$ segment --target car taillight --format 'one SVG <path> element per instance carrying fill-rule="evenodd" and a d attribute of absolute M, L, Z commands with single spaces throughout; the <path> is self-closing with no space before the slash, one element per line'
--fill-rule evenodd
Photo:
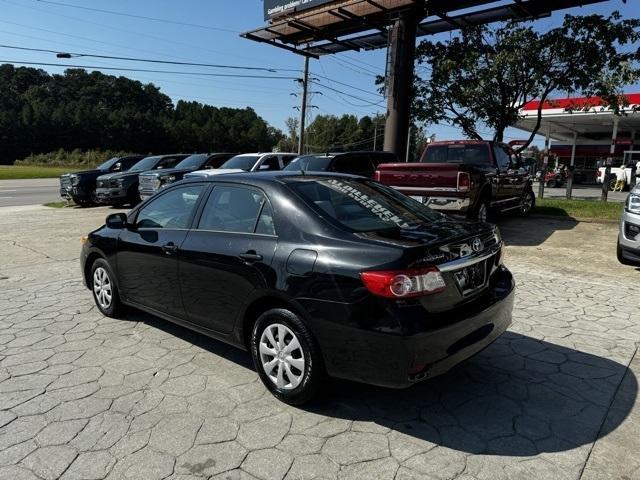
<path fill-rule="evenodd" d="M 374 181 L 379 182 L 380 182 L 381 175 L 380 171 L 376 170 L 374 174 Z"/>
<path fill-rule="evenodd" d="M 457 181 L 457 191 L 460 192 L 468 192 L 470 189 L 471 183 L 470 176 L 468 173 L 464 172 L 458 172 Z"/>
<path fill-rule="evenodd" d="M 388 298 L 405 298 L 431 294 L 444 290 L 446 284 L 439 270 L 435 267 L 424 268 L 395 271 L 365 271 L 360 274 L 362 281 L 370 292 L 376 295 Z"/>

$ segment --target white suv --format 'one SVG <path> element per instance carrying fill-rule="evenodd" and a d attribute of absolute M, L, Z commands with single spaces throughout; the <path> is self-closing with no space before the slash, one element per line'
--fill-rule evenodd
<path fill-rule="evenodd" d="M 278 153 L 253 153 L 237 155 L 228 160 L 217 169 L 201 170 L 192 172 L 186 175 L 185 178 L 190 178 L 217 175 L 230 173 L 281 170 L 289 164 L 298 155 L 294 153 Z"/>
<path fill-rule="evenodd" d="M 630 193 L 626 201 L 624 211 L 621 218 L 620 225 L 617 249 L 617 256 L 619 261 L 626 265 L 640 265 L 640 184 L 638 184 Z"/>

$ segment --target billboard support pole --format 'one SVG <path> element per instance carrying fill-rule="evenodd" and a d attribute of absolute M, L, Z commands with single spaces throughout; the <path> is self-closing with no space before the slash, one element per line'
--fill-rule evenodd
<path fill-rule="evenodd" d="M 405 156 L 408 142 L 410 119 L 411 94 L 414 71 L 415 46 L 417 37 L 417 24 L 420 17 L 413 11 L 408 11 L 400 14 L 399 18 L 395 21 L 391 31 L 391 40 L 389 56 L 390 60 L 389 71 L 390 78 L 387 100 L 387 114 L 384 138 L 384 150 L 394 152 L 400 159 Z"/>
<path fill-rule="evenodd" d="M 302 89 L 303 87 L 300 112 L 300 129 L 298 149 L 298 155 L 302 155 L 304 152 L 306 114 L 307 106 L 308 89 L 309 75 L 309 57 L 305 55 L 304 62 L 304 72 L 302 82 Z"/>

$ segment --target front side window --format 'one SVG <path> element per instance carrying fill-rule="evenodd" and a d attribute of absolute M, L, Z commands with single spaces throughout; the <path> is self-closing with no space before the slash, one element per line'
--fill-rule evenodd
<path fill-rule="evenodd" d="M 258 170 L 264 171 L 279 170 L 280 170 L 280 166 L 279 164 L 278 157 L 276 156 L 268 156 L 270 157 L 266 157 L 258 168 Z"/>
<path fill-rule="evenodd" d="M 248 233 L 275 234 L 272 211 L 264 195 L 258 191 L 248 188 L 222 185 L 215 187 L 208 199 L 198 225 L 198 229 L 226 232 Z"/>
<path fill-rule="evenodd" d="M 349 229 L 360 232 L 385 230 L 391 228 L 419 228 L 442 218 L 442 215 L 434 212 L 420 203 L 393 190 L 373 182 L 352 180 L 343 178 L 326 178 L 307 179 L 297 178 L 287 183 L 306 203 L 319 212 L 335 220 Z"/>
<path fill-rule="evenodd" d="M 511 158 L 509 153 L 503 148 L 499 146 L 494 147 L 494 151 L 496 158 L 497 163 L 500 170 L 507 170 L 511 164 Z"/>
<path fill-rule="evenodd" d="M 184 229 L 189 228 L 192 214 L 203 189 L 203 185 L 189 185 L 168 191 L 152 201 L 141 209 L 137 217 L 136 224 L 138 228 L 167 229 Z"/>
<path fill-rule="evenodd" d="M 156 168 L 157 169 L 168 169 L 173 168 L 185 157 L 166 157 L 161 160 L 158 164 Z"/>

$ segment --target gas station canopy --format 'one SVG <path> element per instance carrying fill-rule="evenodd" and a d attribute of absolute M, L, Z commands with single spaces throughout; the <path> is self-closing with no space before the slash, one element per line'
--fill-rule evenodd
<path fill-rule="evenodd" d="M 621 115 L 615 115 L 611 109 L 605 106 L 599 98 L 567 98 L 548 101 L 543 104 L 541 111 L 542 119 L 539 131 L 541 135 L 549 135 L 551 139 L 560 142 L 573 142 L 575 134 L 578 143 L 590 142 L 611 144 L 614 123 L 618 122 L 617 141 L 634 138 L 634 132 L 640 132 L 640 93 L 625 94 L 629 105 L 622 110 Z M 522 110 L 522 117 L 514 127 L 529 132 L 533 131 L 537 122 L 538 109 L 540 105 L 539 101 L 528 102 Z"/>

